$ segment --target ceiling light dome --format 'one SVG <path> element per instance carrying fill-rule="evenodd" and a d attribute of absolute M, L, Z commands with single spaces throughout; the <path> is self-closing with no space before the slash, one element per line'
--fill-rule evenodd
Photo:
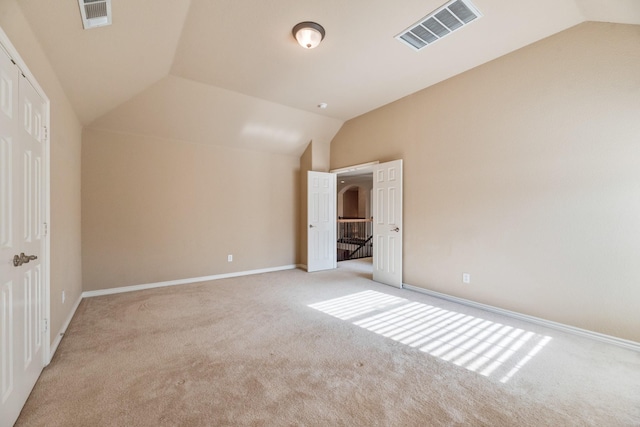
<path fill-rule="evenodd" d="M 322 26 L 314 22 L 301 22 L 293 27 L 292 33 L 293 35 L 301 46 L 306 49 L 312 49 L 318 46 L 325 36 L 325 31 Z"/>

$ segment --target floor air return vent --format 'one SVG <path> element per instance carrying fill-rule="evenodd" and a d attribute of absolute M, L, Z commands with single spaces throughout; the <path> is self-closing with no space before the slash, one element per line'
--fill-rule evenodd
<path fill-rule="evenodd" d="M 417 51 L 462 28 L 482 16 L 479 10 L 468 0 L 453 0 L 426 16 L 403 32 L 396 36 L 398 40 Z"/>

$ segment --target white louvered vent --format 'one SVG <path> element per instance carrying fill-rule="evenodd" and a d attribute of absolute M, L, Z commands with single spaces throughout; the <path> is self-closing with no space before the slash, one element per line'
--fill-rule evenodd
<path fill-rule="evenodd" d="M 82 17 L 82 20 L 84 29 L 89 29 L 109 25 L 112 23 L 111 14 L 111 0 L 78 0 Z"/>
<path fill-rule="evenodd" d="M 398 40 L 417 51 L 462 28 L 482 16 L 479 10 L 468 0 L 453 0 L 431 13 L 396 36 Z"/>

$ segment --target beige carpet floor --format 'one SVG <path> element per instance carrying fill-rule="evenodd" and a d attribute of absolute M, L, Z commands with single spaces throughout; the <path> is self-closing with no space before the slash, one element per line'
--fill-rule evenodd
<path fill-rule="evenodd" d="M 18 420 L 17 426 L 455 426 L 640 426 L 640 357 L 639 353 L 433 298 L 416 292 L 391 288 L 371 282 L 366 263 L 353 262 L 331 272 L 307 273 L 295 270 L 92 298 L 83 300 L 50 366 L 44 370 Z"/>

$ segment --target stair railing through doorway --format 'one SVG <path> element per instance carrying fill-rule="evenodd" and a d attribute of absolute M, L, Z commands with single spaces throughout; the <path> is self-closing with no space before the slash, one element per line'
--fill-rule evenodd
<path fill-rule="evenodd" d="M 341 261 L 360 258 L 371 257 L 373 253 L 372 228 L 372 219 L 337 219 L 337 261 Z"/>

